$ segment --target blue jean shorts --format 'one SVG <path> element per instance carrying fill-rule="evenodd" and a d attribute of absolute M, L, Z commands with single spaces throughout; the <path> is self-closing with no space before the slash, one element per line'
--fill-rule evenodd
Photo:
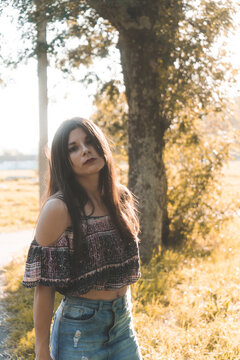
<path fill-rule="evenodd" d="M 59 306 L 54 316 L 54 320 L 51 335 L 50 345 L 51 347 L 51 355 L 54 360 L 140 360 L 142 359 L 132 321 L 131 304 L 131 300 L 129 294 L 112 301 L 65 297 Z"/>

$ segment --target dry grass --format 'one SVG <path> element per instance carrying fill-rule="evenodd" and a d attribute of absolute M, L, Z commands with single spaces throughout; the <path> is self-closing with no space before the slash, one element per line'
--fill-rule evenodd
<path fill-rule="evenodd" d="M 238 161 L 230 161 L 229 164 L 225 165 L 223 170 L 224 172 L 225 177 L 224 178 L 225 196 L 227 196 L 234 199 L 235 198 L 239 198 L 240 196 L 240 160 Z"/>
<path fill-rule="evenodd" d="M 195 251 L 191 253 L 168 251 L 160 258 L 156 256 L 150 265 L 142 268 L 143 275 L 142 280 L 132 286 L 132 291 L 134 307 L 134 321 L 144 360 L 233 360 L 240 359 L 240 288 L 239 284 L 240 268 L 239 261 L 240 255 L 239 222 L 233 222 L 224 229 L 220 240 L 211 235 L 211 243 L 220 244 L 211 252 L 203 251 L 197 255 Z M 16 261 L 6 268 L 9 295 L 6 300 L 9 309 L 13 315 L 12 321 L 13 329 L 10 345 L 14 344 L 17 351 L 15 359 L 34 360 L 33 351 L 34 333 L 32 329 L 32 289 L 24 289 L 20 285 L 23 270 L 22 261 Z"/>
<path fill-rule="evenodd" d="M 235 218 L 223 227 L 220 234 L 213 233 L 209 235 L 204 247 L 198 252 L 194 249 L 176 253 L 172 251 L 165 253 L 163 259 L 156 258 L 149 267 L 143 270 L 143 282 L 139 282 L 133 286 L 134 294 L 135 323 L 142 350 L 144 360 L 203 360 L 236 360 L 240 359 L 240 287 L 239 283 L 240 271 L 240 212 Z M 240 191 L 240 162 L 232 162 L 225 167 L 224 190 L 222 201 L 227 197 L 234 201 L 239 199 Z"/>
<path fill-rule="evenodd" d="M 5 232 L 16 231 L 33 227 L 35 225 L 38 213 L 38 184 L 35 172 L 27 170 L 22 170 L 18 171 L 0 171 L 0 201 L 1 205 L 0 210 L 0 232 Z"/>
<path fill-rule="evenodd" d="M 148 266 L 142 267 L 142 279 L 132 286 L 132 290 L 134 306 L 134 321 L 144 360 L 240 360 L 240 287 L 239 283 L 240 273 L 240 217 L 236 215 L 236 217 L 224 226 L 219 234 L 212 232 L 204 243 L 199 240 L 199 248 L 189 248 L 178 252 L 170 250 L 165 252 L 163 256 L 156 255 Z M 12 343 L 18 343 L 16 359 L 34 359 L 33 352 L 33 344 L 34 334 L 32 330 L 32 291 L 28 291 L 19 286 L 23 268 L 21 263 L 15 261 L 6 269 L 9 295 L 7 301 L 13 315 L 14 331 Z M 225 191 L 221 202 L 227 197 L 234 200 L 239 196 L 240 182 L 240 167 L 239 162 L 230 164 L 225 176 Z"/>
<path fill-rule="evenodd" d="M 150 292 L 148 301 L 139 301 L 147 294 L 137 295 L 142 291 L 141 284 L 134 285 L 135 303 L 135 319 L 136 327 L 142 348 L 144 360 L 151 359 L 197 360 L 208 359 L 240 359 L 240 320 L 239 316 L 240 306 L 240 288 L 239 284 L 240 266 L 239 262 L 240 254 L 240 223 L 236 221 L 225 228 L 220 241 L 216 239 L 216 244 L 220 244 L 211 254 L 201 257 L 184 255 L 184 252 L 177 254 L 171 251 L 165 254 L 162 264 L 163 270 L 156 273 L 155 264 L 148 274 L 144 274 L 145 281 L 144 290 Z M 159 278 L 159 284 L 156 283 L 154 288 L 147 289 L 147 282 Z M 215 239 L 211 235 L 211 243 Z M 179 262 L 175 261 L 177 255 Z M 174 264 L 172 268 L 168 264 Z"/>

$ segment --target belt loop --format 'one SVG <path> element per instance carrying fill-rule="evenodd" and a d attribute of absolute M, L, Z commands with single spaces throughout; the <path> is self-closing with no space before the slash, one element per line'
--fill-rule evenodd
<path fill-rule="evenodd" d="M 103 307 L 103 302 L 101 299 L 99 302 L 98 311 L 101 311 Z"/>

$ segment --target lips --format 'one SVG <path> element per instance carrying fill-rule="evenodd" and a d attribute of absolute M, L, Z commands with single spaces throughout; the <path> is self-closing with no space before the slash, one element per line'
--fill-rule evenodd
<path fill-rule="evenodd" d="M 85 166 L 85 164 L 89 164 L 97 159 L 93 158 L 89 158 L 91 159 L 87 159 L 84 163 Z"/>

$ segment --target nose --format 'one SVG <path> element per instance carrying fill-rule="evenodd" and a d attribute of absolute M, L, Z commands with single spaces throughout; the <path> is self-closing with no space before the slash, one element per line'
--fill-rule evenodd
<path fill-rule="evenodd" d="M 84 144 L 82 146 L 82 154 L 84 155 L 88 153 L 89 151 L 88 147 Z"/>

